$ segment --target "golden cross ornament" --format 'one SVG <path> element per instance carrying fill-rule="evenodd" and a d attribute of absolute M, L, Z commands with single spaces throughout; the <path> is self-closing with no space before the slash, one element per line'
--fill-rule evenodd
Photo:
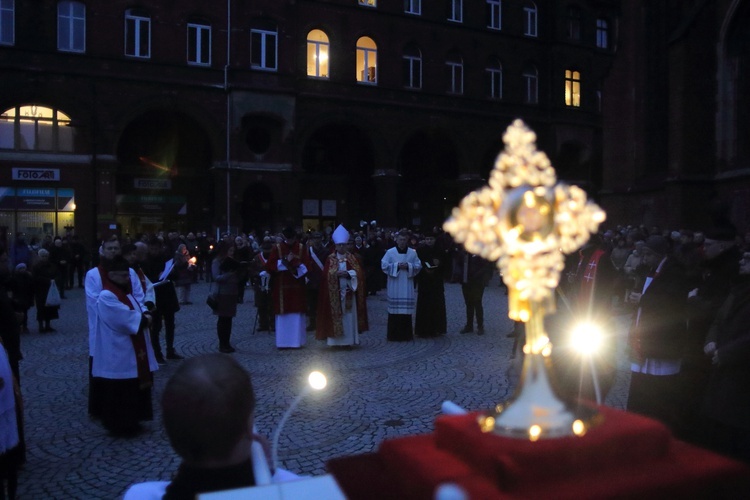
<path fill-rule="evenodd" d="M 582 419 L 557 397 L 549 381 L 547 363 L 551 348 L 543 323 L 544 314 L 554 311 L 554 293 L 564 266 L 564 253 L 570 253 L 581 247 L 605 219 L 605 213 L 595 204 L 590 202 L 582 189 L 557 182 L 555 171 L 547 155 L 536 149 L 536 134 L 518 118 L 507 129 L 503 137 L 505 148 L 499 155 L 490 176 L 489 185 L 468 194 L 444 224 L 444 229 L 469 252 L 496 263 L 509 290 L 509 318 L 526 323 L 526 339 L 524 364 L 519 388 L 508 404 L 498 405 L 494 414 L 480 419 L 483 430 L 499 434 L 534 439 L 570 435 L 582 435 L 591 418 Z"/>

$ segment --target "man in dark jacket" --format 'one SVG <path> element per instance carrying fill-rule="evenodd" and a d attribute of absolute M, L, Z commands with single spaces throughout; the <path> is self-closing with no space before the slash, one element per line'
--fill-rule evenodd
<path fill-rule="evenodd" d="M 679 375 L 687 342 L 686 307 L 688 288 L 683 268 L 670 257 L 668 242 L 663 236 L 653 235 L 648 238 L 644 247 L 643 263 L 651 269 L 641 292 L 632 292 L 628 300 L 639 304 L 630 334 L 631 357 L 631 379 L 627 405 L 627 409 L 659 420 L 675 430 L 679 425 L 677 416 L 680 409 Z"/>

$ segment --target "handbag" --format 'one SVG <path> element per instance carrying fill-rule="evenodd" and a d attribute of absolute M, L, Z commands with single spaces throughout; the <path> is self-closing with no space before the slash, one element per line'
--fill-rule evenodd
<path fill-rule="evenodd" d="M 213 287 L 213 282 L 209 289 L 209 293 L 206 299 L 206 303 L 213 311 L 217 310 L 219 306 L 218 295 L 218 291 L 214 292 L 212 291 Z"/>
<path fill-rule="evenodd" d="M 61 298 L 58 289 L 54 280 L 51 280 L 50 285 L 46 299 L 45 304 L 46 307 L 59 307 L 61 304 Z"/>

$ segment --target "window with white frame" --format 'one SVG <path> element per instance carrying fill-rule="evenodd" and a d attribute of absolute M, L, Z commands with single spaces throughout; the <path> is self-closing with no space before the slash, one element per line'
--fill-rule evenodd
<path fill-rule="evenodd" d="M 187 26 L 187 63 L 193 65 L 211 66 L 211 27 L 208 23 L 200 22 L 190 22 Z"/>
<path fill-rule="evenodd" d="M 421 0 L 404 0 L 404 12 L 410 14 L 421 15 Z"/>
<path fill-rule="evenodd" d="M 502 0 L 486 0 L 486 7 L 487 27 L 491 29 L 500 30 L 502 26 Z"/>
<path fill-rule="evenodd" d="M 524 68 L 522 75 L 524 87 L 524 103 L 531 104 L 538 104 L 538 69 L 532 64 L 527 64 Z"/>
<path fill-rule="evenodd" d="M 377 45 L 370 37 L 364 36 L 357 40 L 356 47 L 356 80 L 361 83 L 376 85 L 377 83 Z"/>
<path fill-rule="evenodd" d="M 535 3 L 530 1 L 526 1 L 523 8 L 524 12 L 524 35 L 532 37 L 538 37 L 538 22 L 537 13 L 538 15 L 537 7 Z"/>
<path fill-rule="evenodd" d="M 125 14 L 125 55 L 143 58 L 150 58 L 150 48 L 151 36 L 150 27 L 151 21 L 150 17 L 145 11 L 138 9 L 128 9 Z"/>
<path fill-rule="evenodd" d="M 581 9 L 576 6 L 569 6 L 567 9 L 567 35 L 570 40 L 581 40 Z"/>
<path fill-rule="evenodd" d="M 71 120 L 67 115 L 58 110 L 34 104 L 13 107 L 0 114 L 0 149 L 9 149 L 33 151 L 74 152 L 74 130 L 71 125 Z"/>
<path fill-rule="evenodd" d="M 450 0 L 449 5 L 448 20 L 453 22 L 457 22 L 459 23 L 463 22 L 463 0 Z"/>
<path fill-rule="evenodd" d="M 485 68 L 486 88 L 486 93 L 489 98 L 494 99 L 502 99 L 503 93 L 503 78 L 502 65 L 498 59 L 492 57 L 488 62 Z"/>
<path fill-rule="evenodd" d="M 84 3 L 73 1 L 60 1 L 58 4 L 58 50 L 70 52 L 85 52 L 86 11 Z"/>
<path fill-rule="evenodd" d="M 403 56 L 403 79 L 405 87 L 411 89 L 422 89 L 422 55 L 420 49 L 413 45 L 409 45 L 404 49 Z"/>
<path fill-rule="evenodd" d="M 581 76 L 579 71 L 573 70 L 565 70 L 565 102 L 566 106 L 575 107 L 580 107 L 581 103 Z"/>
<path fill-rule="evenodd" d="M 0 45 L 13 45 L 15 32 L 14 31 L 15 20 L 14 11 L 14 0 L 0 0 Z"/>
<path fill-rule="evenodd" d="M 456 54 L 452 54 L 447 57 L 446 63 L 448 84 L 447 92 L 451 94 L 463 94 L 463 61 L 460 55 Z"/>
<path fill-rule="evenodd" d="M 307 36 L 307 76 L 319 78 L 329 78 L 329 39 L 325 32 L 318 29 L 314 29 L 309 32 Z"/>
<path fill-rule="evenodd" d="M 278 32 L 275 24 L 267 22 L 257 24 L 251 28 L 251 68 L 272 71 L 277 71 Z"/>
<path fill-rule="evenodd" d="M 596 47 L 604 49 L 608 48 L 608 23 L 606 19 L 600 18 L 596 20 Z"/>

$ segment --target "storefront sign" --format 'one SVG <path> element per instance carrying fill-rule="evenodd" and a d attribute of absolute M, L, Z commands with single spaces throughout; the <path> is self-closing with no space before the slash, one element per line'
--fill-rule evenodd
<path fill-rule="evenodd" d="M 18 188 L 16 192 L 16 208 L 20 210 L 55 210 L 56 193 L 54 188 Z"/>
<path fill-rule="evenodd" d="M 117 210 L 118 214 L 137 214 L 158 213 L 178 214 L 182 211 L 186 211 L 186 200 L 184 196 L 143 195 L 117 195 L 116 200 Z"/>
<path fill-rule="evenodd" d="M 73 189 L 65 188 L 58 188 L 57 191 L 57 207 L 58 211 L 75 211 L 74 191 Z"/>
<path fill-rule="evenodd" d="M 12 168 L 12 180 L 19 180 L 42 181 L 60 181 L 60 169 L 43 169 L 21 168 Z"/>
<path fill-rule="evenodd" d="M 147 178 L 134 178 L 134 186 L 136 189 L 153 190 L 168 190 L 172 188 L 171 179 Z"/>

